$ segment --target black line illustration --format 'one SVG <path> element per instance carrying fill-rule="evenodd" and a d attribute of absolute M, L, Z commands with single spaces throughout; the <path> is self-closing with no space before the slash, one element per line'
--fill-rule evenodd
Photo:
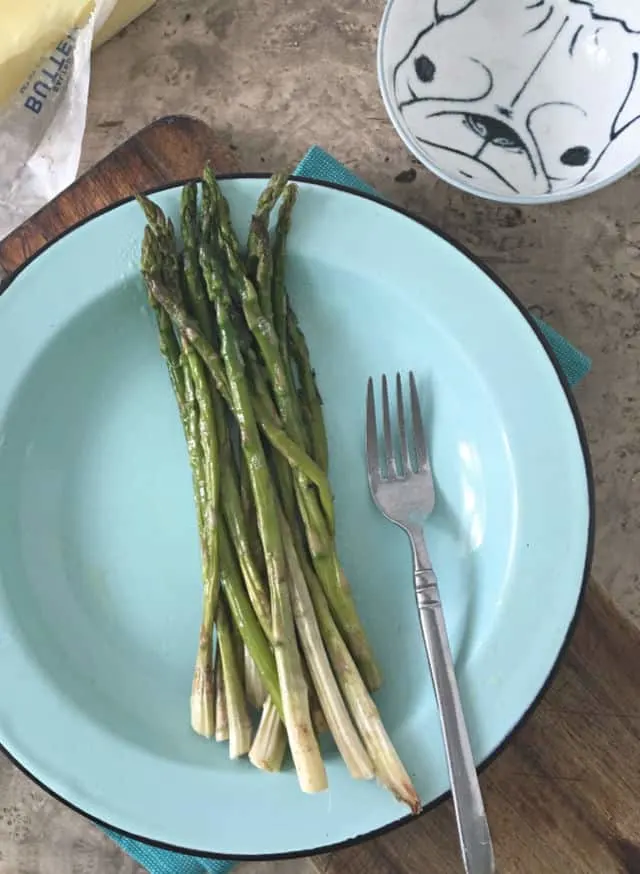
<path fill-rule="evenodd" d="M 512 107 L 519 100 L 534 76 L 542 66 L 546 58 L 556 42 L 569 19 L 565 17 L 560 25 L 558 29 L 532 70 L 525 80 L 511 103 Z M 553 12 L 553 6 L 549 11 L 550 14 L 543 20 L 543 24 L 547 22 Z M 528 31 L 527 33 L 532 33 L 541 28 L 542 24 Z"/>
<path fill-rule="evenodd" d="M 570 56 L 573 56 L 574 50 L 579 37 L 583 29 L 584 25 L 581 24 L 575 31 L 570 43 L 569 48 L 569 52 Z"/>
<path fill-rule="evenodd" d="M 640 114 L 634 116 L 618 129 L 618 123 L 633 93 L 637 83 L 639 66 L 639 56 L 636 51 L 633 55 L 633 75 L 625 99 L 618 112 L 611 126 L 610 140 L 584 176 L 581 181 L 584 182 L 598 166 L 613 142 L 632 126 L 640 120 Z"/>
<path fill-rule="evenodd" d="M 630 5 L 624 0 L 618 0 L 619 11 L 619 15 L 614 16 L 598 12 L 596 7 L 600 5 L 598 0 L 569 0 L 574 4 L 588 7 L 593 19 L 599 21 L 606 21 L 619 24 L 628 33 L 640 33 L 640 27 L 632 25 L 629 18 Z"/>
<path fill-rule="evenodd" d="M 493 90 L 494 81 L 492 72 L 486 65 L 475 59 L 469 59 L 483 69 L 487 76 L 487 85 L 484 91 L 479 95 L 475 97 L 458 98 L 452 97 L 440 96 L 418 97 L 409 83 L 408 87 L 412 98 L 399 104 L 400 109 L 417 102 L 440 101 L 445 101 L 451 103 L 461 102 L 468 103 L 484 100 Z M 427 56 L 421 55 L 416 60 L 414 64 L 418 78 L 423 82 L 427 80 L 422 77 L 418 71 L 419 67 L 425 67 L 428 61 L 434 71 L 430 81 L 435 77 L 435 65 Z"/>
<path fill-rule="evenodd" d="M 554 11 L 554 7 L 550 6 L 544 18 L 538 23 L 530 28 L 525 34 L 533 33 L 537 31 L 542 29 L 547 23 L 552 16 Z"/>
<path fill-rule="evenodd" d="M 640 41 L 640 10 L 637 29 L 629 14 L 630 5 L 621 0 L 570 0 L 569 5 L 548 0 L 511 0 L 509 16 L 497 0 L 433 0 L 431 17 L 412 40 L 409 48 L 393 67 L 392 82 L 397 107 L 415 140 L 449 158 L 447 165 L 463 178 L 495 178 L 509 191 L 545 194 L 583 184 L 596 170 L 614 142 L 640 120 Z M 610 112 L 616 115 L 608 125 L 602 104 L 590 106 L 594 88 L 582 83 L 583 63 L 597 86 L 600 72 L 590 59 L 594 49 L 608 52 L 615 60 L 615 82 L 606 91 L 612 94 Z M 476 35 L 487 32 L 486 21 L 496 20 L 498 13 L 504 14 L 506 55 L 511 69 L 523 66 L 522 81 L 514 83 L 512 72 L 503 77 L 495 58 L 495 46 L 484 47 Z M 566 75 L 552 77 L 558 98 L 549 100 L 549 70 L 566 70 Z"/>

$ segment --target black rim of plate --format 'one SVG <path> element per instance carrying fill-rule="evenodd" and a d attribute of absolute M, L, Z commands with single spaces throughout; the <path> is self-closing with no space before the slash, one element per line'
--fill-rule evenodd
<path fill-rule="evenodd" d="M 589 517 L 587 541 L 583 574 L 575 610 L 561 647 L 545 681 L 521 717 L 494 749 L 477 767 L 481 774 L 502 752 L 535 711 L 554 679 L 572 639 L 584 600 L 593 555 L 595 520 L 595 505 L 593 473 L 585 429 L 569 383 L 556 358 L 549 343 L 530 313 L 509 288 L 491 269 L 465 247 L 446 233 L 427 221 L 377 195 L 359 191 L 344 185 L 296 175 L 292 181 L 335 190 L 372 202 L 400 214 L 441 238 L 474 264 L 505 294 L 531 328 L 534 336 L 544 349 L 553 366 L 575 424 L 582 452 L 588 491 Z M 287 852 L 271 854 L 216 853 L 211 851 L 182 847 L 125 831 L 91 815 L 49 788 L 15 758 L 0 741 L 0 749 L 15 766 L 52 797 L 104 829 L 157 848 L 183 854 L 205 858 L 238 861 L 284 860 L 333 852 L 376 838 L 412 822 L 443 803 L 452 793 L 448 790 L 424 806 L 418 815 L 408 814 L 379 828 L 336 843 Z M 127 197 L 96 212 L 66 230 L 24 262 L 0 287 L 0 294 L 5 292 L 17 276 L 48 248 L 83 225 L 134 199 Z M 220 175 L 218 180 L 251 179 L 269 179 L 269 173 L 233 173 Z M 189 181 L 201 181 L 198 177 L 164 185 L 149 190 L 144 193 L 153 194 L 181 187 Z"/>

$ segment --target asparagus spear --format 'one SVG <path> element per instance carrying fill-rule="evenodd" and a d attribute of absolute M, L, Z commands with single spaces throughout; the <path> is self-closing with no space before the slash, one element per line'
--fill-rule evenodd
<path fill-rule="evenodd" d="M 196 495 L 196 505 L 200 540 L 204 587 L 206 594 L 203 598 L 203 609 L 214 584 L 212 574 L 210 540 L 211 531 L 206 521 L 207 476 L 204 459 L 200 451 L 200 418 L 190 367 L 183 368 L 185 392 L 185 416 L 187 441 Z M 203 620 L 199 638 L 199 642 L 193 678 L 190 703 L 191 724 L 194 731 L 206 737 L 213 737 L 215 727 L 212 638 L 212 624 L 205 629 Z"/>
<path fill-rule="evenodd" d="M 290 575 L 292 596 L 295 621 L 307 662 L 322 709 L 336 744 L 352 776 L 358 779 L 370 779 L 373 775 L 372 764 L 356 730 L 344 702 L 329 662 L 299 557 L 293 542 L 292 533 L 284 514 L 280 511 L 280 521 Z"/>
<path fill-rule="evenodd" d="M 181 369 L 179 344 L 173 330 L 171 320 L 163 307 L 162 308 L 148 289 L 147 294 L 148 300 L 156 318 L 159 334 L 159 342 L 161 353 L 165 360 L 181 417 L 184 418 L 184 387 Z M 141 259 L 141 271 L 146 282 L 156 271 L 155 262 L 157 255 L 157 246 L 150 228 L 146 227 L 144 232 Z"/>
<path fill-rule="evenodd" d="M 293 310 L 287 309 L 287 335 L 289 339 L 289 347 L 292 351 L 300 381 L 301 404 L 306 414 L 306 420 L 309 434 L 310 454 L 324 471 L 328 471 L 328 444 L 322 409 L 322 399 L 318 389 L 314 370 L 312 369 L 306 340 Z"/>
<path fill-rule="evenodd" d="M 195 452 L 202 453 L 202 466 L 205 481 L 199 483 L 199 500 L 207 550 L 207 560 L 203 575 L 203 596 L 202 617 L 196 666 L 194 674 L 194 691 L 197 695 L 192 694 L 192 725 L 197 732 L 209 736 L 211 728 L 208 719 L 213 711 L 213 694 L 208 685 L 213 676 L 213 631 L 219 596 L 219 548 L 217 531 L 220 493 L 220 474 L 217 432 L 211 397 L 201 360 L 193 350 L 187 348 L 186 356 L 199 416 Z M 201 676 L 205 677 L 206 716 L 202 720 L 201 691 Z"/>
<path fill-rule="evenodd" d="M 229 732 L 227 706 L 224 684 L 224 679 L 219 646 L 216 651 L 214 670 L 215 704 L 215 739 L 219 742 L 229 741 Z"/>
<path fill-rule="evenodd" d="M 177 289 L 181 288 L 181 278 L 180 261 L 177 249 L 175 231 L 171 220 L 167 218 L 160 207 L 144 195 L 138 195 L 137 200 L 144 212 L 148 223 L 147 227 L 156 244 L 155 253 L 160 255 L 162 261 L 160 274 L 168 285 Z"/>
<path fill-rule="evenodd" d="M 252 219 L 247 248 L 247 269 L 254 280 L 260 271 L 269 312 L 271 302 L 270 286 L 271 260 L 268 231 L 269 217 L 287 181 L 289 170 L 272 176 L 259 198 Z M 203 175 L 203 187 L 207 193 L 207 201 L 211 206 L 211 212 L 216 214 L 219 222 L 219 229 L 224 235 L 226 244 L 232 249 L 236 258 L 241 261 L 240 246 L 232 225 L 228 203 L 222 195 L 211 167 L 206 166 Z"/>
<path fill-rule="evenodd" d="M 264 565 L 258 532 L 255 508 L 252 497 L 248 470 L 243 453 L 240 452 L 238 462 L 238 476 L 241 504 L 245 523 L 246 539 L 250 553 L 256 564 L 256 570 L 260 577 L 264 579 Z"/>
<path fill-rule="evenodd" d="M 303 571 L 324 642 L 339 685 L 372 763 L 378 781 L 393 793 L 398 800 L 408 805 L 413 813 L 420 813 L 421 805 L 419 797 L 384 727 L 378 710 L 335 622 L 325 594 L 320 583 L 303 554 L 301 560 Z"/>
<path fill-rule="evenodd" d="M 213 348 L 202 332 L 197 322 L 189 316 L 184 306 L 177 296 L 176 291 L 165 284 L 160 277 L 154 275 L 147 279 L 147 286 L 150 293 L 157 302 L 166 312 L 178 331 L 184 339 L 196 349 L 214 380 L 217 390 L 226 402 L 229 403 L 229 390 L 224 365 L 219 355 Z"/>
<path fill-rule="evenodd" d="M 274 647 L 286 729 L 301 788 L 309 793 L 326 789 L 326 774 L 310 719 L 306 687 L 304 683 L 297 644 L 287 581 L 287 570 L 281 534 L 278 523 L 274 489 L 255 418 L 251 396 L 230 313 L 230 301 L 219 275 L 219 269 L 208 251 L 201 247 L 201 264 L 209 295 L 215 302 L 218 325 L 230 391 L 232 408 L 239 426 L 243 451 L 246 457 L 257 515 L 258 526 L 265 557 L 271 600 Z"/>
<path fill-rule="evenodd" d="M 276 664 L 273 652 L 252 608 L 246 592 L 243 580 L 234 555 L 226 525 L 224 521 L 220 526 L 219 537 L 222 587 L 234 621 L 244 641 L 259 672 L 266 691 L 282 717 L 284 714 Z"/>
<path fill-rule="evenodd" d="M 211 436 L 211 411 L 203 372 L 199 360 L 187 345 L 184 355 L 180 355 L 173 330 L 164 313 L 157 313 L 161 341 L 161 348 L 168 364 L 184 427 L 192 471 L 204 582 L 203 603 L 203 615 L 190 701 L 191 724 L 195 732 L 210 738 L 214 731 L 213 669 L 212 632 L 218 592 L 218 567 L 215 522 L 211 515 L 217 504 L 217 450 L 215 435 Z M 163 269 L 160 247 L 148 228 L 143 241 L 142 268 L 148 286 Z"/>
<path fill-rule="evenodd" d="M 224 495 L 223 512 L 230 538 L 233 543 L 251 605 L 267 639 L 271 641 L 272 633 L 271 610 L 268 593 L 263 584 L 263 579 L 256 563 L 248 529 L 247 520 L 242 510 L 242 502 L 231 459 L 227 456 L 222 465 L 222 491 Z"/>
<path fill-rule="evenodd" d="M 272 176 L 259 197 L 252 219 L 247 244 L 247 273 L 257 288 L 263 312 L 270 321 L 273 317 L 272 302 L 272 291 L 273 259 L 270 242 L 269 227 L 269 219 L 277 201 L 285 188 L 289 173 L 285 171 Z"/>
<path fill-rule="evenodd" d="M 213 316 L 200 274 L 200 269 L 198 252 L 199 244 L 199 230 L 197 216 L 197 187 L 195 183 L 187 183 L 182 190 L 181 203 L 181 229 L 184 248 L 183 254 L 185 283 L 192 313 L 197 321 L 205 337 L 211 342 L 214 335 Z"/>
<path fill-rule="evenodd" d="M 273 264 L 268 223 L 268 217 L 264 218 L 255 212 L 252 217 L 247 245 L 246 270 L 257 290 L 266 318 L 272 319 L 272 305 L 271 288 Z"/>
<path fill-rule="evenodd" d="M 247 754 L 251 746 L 251 724 L 247 711 L 240 667 L 237 660 L 234 644 L 232 627 L 226 603 L 222 600 L 219 605 L 217 619 L 218 640 L 221 658 L 228 723 L 229 741 L 229 757 L 234 759 Z"/>
<path fill-rule="evenodd" d="M 288 299 L 285 284 L 286 244 L 291 224 L 292 213 L 297 197 L 297 186 L 291 182 L 285 189 L 278 216 L 274 238 L 273 255 L 272 302 L 274 328 L 281 344 L 283 359 L 289 362 L 287 322 L 288 308 Z"/>

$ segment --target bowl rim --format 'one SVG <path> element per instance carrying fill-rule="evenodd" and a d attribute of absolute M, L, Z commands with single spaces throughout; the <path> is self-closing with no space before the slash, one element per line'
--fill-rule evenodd
<path fill-rule="evenodd" d="M 334 190 L 377 203 L 409 219 L 442 239 L 473 263 L 504 293 L 527 323 L 549 359 L 562 389 L 575 425 L 583 461 L 587 486 L 588 522 L 584 564 L 580 586 L 573 615 L 568 625 L 563 642 L 544 682 L 525 711 L 492 752 L 476 765 L 481 774 L 505 749 L 537 709 L 554 679 L 572 640 L 584 602 L 593 558 L 595 535 L 595 488 L 592 464 L 585 427 L 566 375 L 562 370 L 547 339 L 530 312 L 505 283 L 485 263 L 447 233 L 428 221 L 378 195 L 333 182 L 295 175 L 292 181 Z M 407 825 L 447 801 L 451 795 L 450 788 L 424 806 L 418 814 L 408 814 L 381 827 L 332 844 L 280 853 L 264 854 L 225 854 L 179 846 L 121 830 L 113 825 L 90 814 L 51 789 L 10 753 L 0 740 L 0 751 L 26 776 L 50 796 L 113 836 L 131 839 L 145 845 L 197 858 L 234 861 L 272 861 L 294 859 L 325 854 L 352 847 L 381 836 Z M 4 294 L 17 276 L 51 246 L 85 224 L 135 199 L 135 194 L 114 202 L 82 219 L 48 242 L 15 270 L 0 287 L 0 295 Z M 255 179 L 267 180 L 271 174 L 264 172 L 219 174 L 218 180 Z M 199 176 L 157 186 L 144 192 L 149 195 L 182 187 L 189 182 L 201 182 Z"/>
<path fill-rule="evenodd" d="M 442 169 L 436 162 L 431 160 L 418 146 L 402 122 L 391 95 L 388 90 L 384 73 L 383 54 L 388 28 L 388 24 L 393 6 L 403 0 L 387 0 L 378 31 L 376 61 L 378 84 L 385 110 L 396 132 L 406 147 L 423 166 L 445 182 L 466 193 L 493 202 L 515 205 L 539 205 L 569 201 L 590 195 L 617 182 L 640 166 L 640 154 L 618 171 L 597 182 L 586 183 L 576 188 L 538 195 L 506 194 L 494 194 L 464 181 Z"/>

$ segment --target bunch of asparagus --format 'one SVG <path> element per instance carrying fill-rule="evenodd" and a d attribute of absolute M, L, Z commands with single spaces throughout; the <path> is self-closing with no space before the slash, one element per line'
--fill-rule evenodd
<path fill-rule="evenodd" d="M 181 245 L 170 221 L 152 200 L 138 197 L 147 219 L 142 248 L 141 269 L 184 429 L 193 478 L 203 577 L 202 619 L 191 696 L 191 726 L 200 735 L 228 741 L 231 758 L 247 754 L 254 765 L 265 770 L 279 771 L 288 746 L 304 792 L 319 792 L 328 786 L 317 737 L 328 728 L 352 776 L 377 779 L 415 812 L 420 806 L 419 798 L 385 730 L 371 694 L 382 681 L 336 553 L 333 500 L 328 478 L 328 449 L 321 402 L 306 342 L 285 290 L 286 242 L 298 190 L 285 173 L 273 175 L 257 202 L 246 246 L 242 248 L 231 224 L 229 207 L 210 168 L 205 168 L 199 204 L 196 184 L 185 185 L 181 202 Z M 254 736 L 250 712 L 253 707 L 262 714 Z M 273 234 L 271 216 L 281 201 Z"/>

